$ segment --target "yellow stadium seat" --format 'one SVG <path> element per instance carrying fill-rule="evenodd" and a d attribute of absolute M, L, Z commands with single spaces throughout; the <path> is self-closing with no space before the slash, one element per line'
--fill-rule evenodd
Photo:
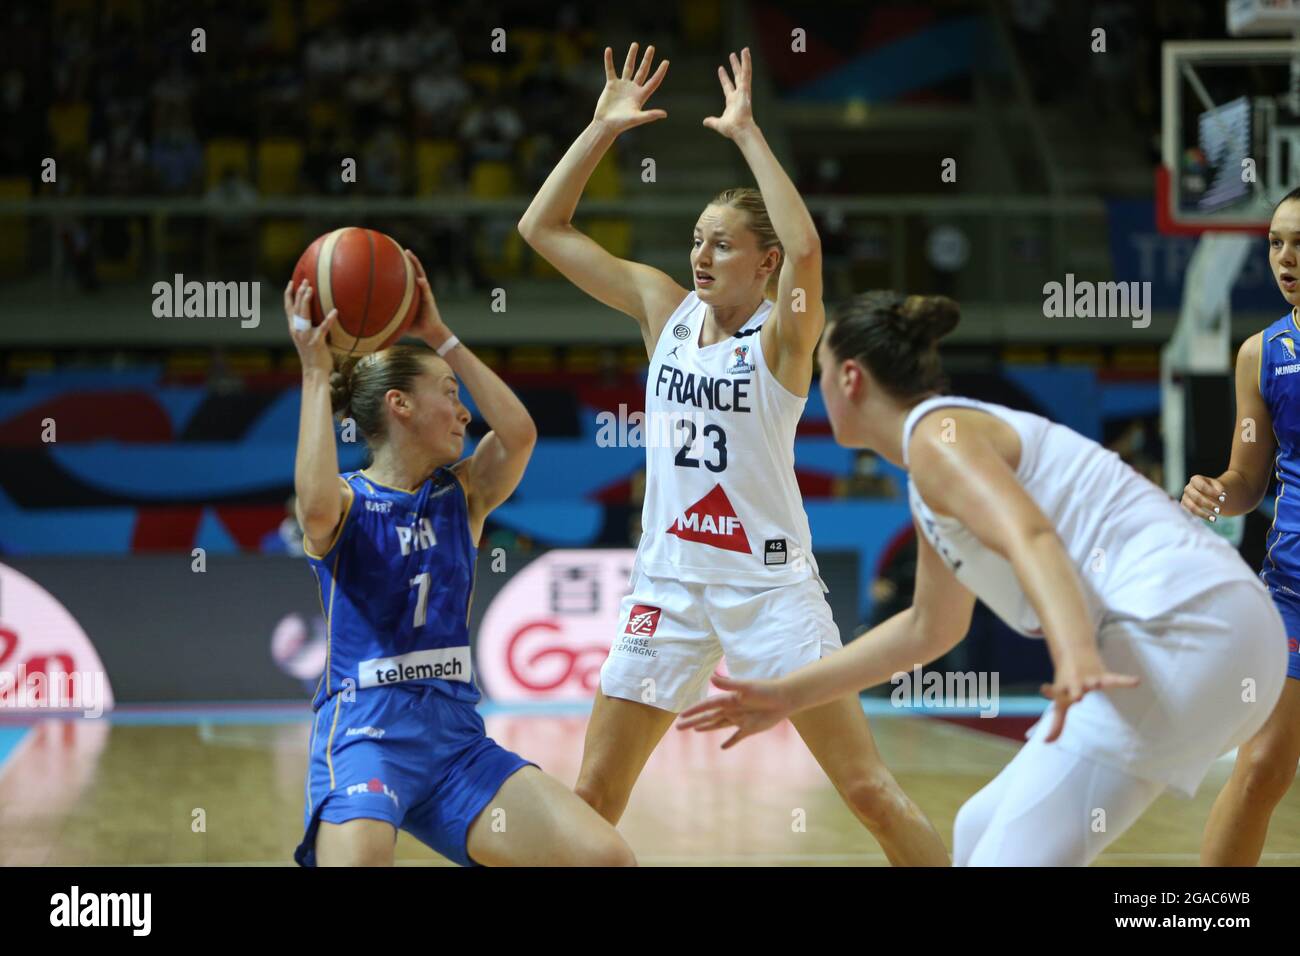
<path fill-rule="evenodd" d="M 460 153 L 458 144 L 452 140 L 420 139 L 416 145 L 416 194 L 422 196 L 433 195 L 442 191 L 446 183 L 446 170 L 458 160 Z"/>
<path fill-rule="evenodd" d="M 554 348 L 550 346 L 519 346 L 511 349 L 508 355 L 507 364 L 507 370 L 514 372 L 541 372 L 548 373 L 556 371 L 558 367 L 557 356 Z"/>
<path fill-rule="evenodd" d="M 643 370 L 647 362 L 647 354 L 644 345 L 629 345 L 623 347 L 620 353 L 620 365 L 624 371 L 637 372 Z"/>
<path fill-rule="evenodd" d="M 144 23 L 144 5 L 142 0 L 102 0 L 101 16 L 106 19 L 111 16 L 115 20 L 122 20 L 138 25 Z"/>
<path fill-rule="evenodd" d="M 696 49 L 715 48 L 721 36 L 722 20 L 722 12 L 720 0 L 682 0 L 679 4 L 680 20 L 685 39 L 689 47 Z"/>
<path fill-rule="evenodd" d="M 259 255 L 261 266 L 273 275 L 286 274 L 306 248 L 304 224 L 299 220 L 270 220 L 263 225 L 261 231 Z"/>
<path fill-rule="evenodd" d="M 1099 366 L 1103 364 L 1103 351 L 1097 347 L 1079 346 L 1081 347 L 1062 347 L 1058 352 L 1058 363 L 1065 365 L 1078 365 Z"/>
<path fill-rule="evenodd" d="M 296 50 L 298 43 L 298 35 L 294 0 L 273 0 L 269 16 L 271 49 L 281 53 L 291 53 Z"/>
<path fill-rule="evenodd" d="M 1002 350 L 1001 361 L 1007 364 L 1047 364 L 1049 360 L 1047 348 L 1035 346 L 1009 346 Z"/>
<path fill-rule="evenodd" d="M 604 249 L 619 258 L 629 258 L 631 247 L 630 222 L 622 219 L 591 219 L 583 231 Z"/>
<path fill-rule="evenodd" d="M 54 4 L 54 21 L 58 22 L 70 16 L 85 18 L 94 12 L 96 5 L 96 0 L 57 0 Z"/>
<path fill-rule="evenodd" d="M 28 267 L 28 249 L 29 229 L 27 217 L 4 217 L 0 222 L 0 274 L 11 276 L 25 274 Z M 23 199 L 30 198 L 32 191 L 30 181 L 24 177 L 0 178 L 0 199 Z"/>
<path fill-rule="evenodd" d="M 621 174 L 615 152 L 612 148 L 602 158 L 594 169 L 584 192 L 586 197 L 599 199 L 612 199 L 621 197 L 623 193 Z"/>
<path fill-rule="evenodd" d="M 500 161 L 483 161 L 475 164 L 471 172 L 470 192 L 477 198 L 497 198 L 511 195 L 515 190 L 513 167 L 508 163 Z"/>
<path fill-rule="evenodd" d="M 111 282 L 139 277 L 143 248 L 143 230 L 141 222 L 137 219 L 127 221 L 127 244 L 125 249 L 115 248 L 106 248 L 104 243 L 97 243 L 101 253 L 95 264 L 95 274 L 101 280 Z"/>
<path fill-rule="evenodd" d="M 21 375 L 32 371 L 51 372 L 56 367 L 53 352 L 37 351 L 14 352 L 10 357 L 7 364 L 7 372 L 12 375 Z"/>
<path fill-rule="evenodd" d="M 233 372 L 242 375 L 269 373 L 273 369 L 272 357 L 269 350 L 261 349 L 236 350 L 228 354 L 226 364 L 228 369 Z"/>
<path fill-rule="evenodd" d="M 312 2 L 303 4 L 304 14 L 304 27 L 309 31 L 313 30 L 339 20 L 341 8 L 340 0 L 312 0 Z"/>
<path fill-rule="evenodd" d="M 492 63 L 472 63 L 462 68 L 461 74 L 463 79 L 469 84 L 489 93 L 497 92 L 502 84 L 502 68 Z"/>
<path fill-rule="evenodd" d="M 1153 370 L 1159 368 L 1159 352 L 1157 348 L 1151 347 L 1130 347 L 1126 348 L 1116 348 L 1112 355 L 1112 363 L 1114 367 L 1122 369 L 1142 369 Z"/>
<path fill-rule="evenodd" d="M 566 352 L 564 357 L 563 370 L 567 373 L 579 374 L 596 372 L 600 370 L 602 349 L 596 346 L 571 346 Z"/>
<path fill-rule="evenodd" d="M 338 101 L 330 99 L 316 99 L 308 106 L 308 121 L 310 129 L 314 132 L 329 129 L 338 128 L 341 124 L 343 114 Z"/>
<path fill-rule="evenodd" d="M 257 148 L 257 188 L 261 194 L 274 196 L 291 195 L 297 192 L 303 160 L 303 148 L 301 143 L 291 139 L 277 138 L 260 141 Z"/>
<path fill-rule="evenodd" d="M 211 370 L 212 356 L 208 350 L 178 350 L 168 354 L 165 364 L 165 374 L 189 376 L 199 374 L 205 375 Z"/>
<path fill-rule="evenodd" d="M 82 102 L 73 103 L 57 103 L 51 106 L 48 113 L 48 126 L 56 148 L 60 153 L 77 152 L 85 152 L 88 148 L 88 143 L 90 108 L 88 103 Z"/>
<path fill-rule="evenodd" d="M 210 141 L 205 148 L 205 186 L 210 188 L 221 180 L 222 176 L 227 169 L 233 167 L 245 178 L 251 180 L 251 150 L 247 140 L 232 138 L 223 138 Z"/>

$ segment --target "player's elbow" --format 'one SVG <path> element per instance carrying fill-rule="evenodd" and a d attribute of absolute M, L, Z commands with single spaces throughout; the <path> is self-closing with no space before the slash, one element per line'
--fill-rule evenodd
<path fill-rule="evenodd" d="M 300 513 L 298 519 L 304 534 L 310 541 L 325 541 L 330 538 L 338 524 L 338 515 L 337 510 L 331 517 L 327 511 L 312 514 Z"/>
<path fill-rule="evenodd" d="M 539 251 L 544 244 L 547 237 L 553 230 L 539 221 L 537 216 L 530 210 L 525 212 L 517 223 L 517 229 L 520 235 L 529 246 Z"/>
<path fill-rule="evenodd" d="M 820 239 L 816 231 L 812 229 L 802 233 L 792 241 L 783 243 L 785 254 L 789 262 L 796 266 L 803 266 L 814 267 L 820 264 L 822 254 Z"/>

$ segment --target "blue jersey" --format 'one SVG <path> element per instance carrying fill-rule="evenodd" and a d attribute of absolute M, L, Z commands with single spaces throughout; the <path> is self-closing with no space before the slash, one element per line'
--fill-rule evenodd
<path fill-rule="evenodd" d="M 315 710 L 345 687 L 361 688 L 429 685 L 451 698 L 473 704 L 480 696 L 472 677 L 468 622 L 476 562 L 476 548 L 471 538 L 467 503 L 461 483 L 448 468 L 439 468 L 412 493 L 378 484 L 359 471 L 342 474 L 355 495 L 325 554 L 306 554 L 317 581 L 327 629 L 327 663 L 312 703 Z"/>
<path fill-rule="evenodd" d="M 1260 576 L 1271 586 L 1300 579 L 1300 362 L 1296 344 L 1300 339 L 1300 327 L 1289 312 L 1268 327 L 1263 333 L 1258 378 L 1259 391 L 1270 414 L 1277 448 L 1274 467 L 1277 490 L 1274 521 L 1268 537 L 1267 553 Z"/>

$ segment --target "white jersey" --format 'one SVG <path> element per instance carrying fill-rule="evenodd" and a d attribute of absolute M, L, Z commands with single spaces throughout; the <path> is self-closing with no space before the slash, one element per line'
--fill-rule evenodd
<path fill-rule="evenodd" d="M 644 435 L 647 450 L 646 489 L 637 564 L 647 575 L 688 582 L 765 587 L 792 584 L 815 577 L 824 590 L 812 552 L 810 531 L 794 471 L 794 436 L 807 399 L 790 393 L 776 379 L 763 357 L 759 330 L 772 311 L 767 300 L 733 336 L 703 348 L 698 345 L 708 306 L 692 290 L 668 319 L 652 354 L 646 388 Z"/>
<path fill-rule="evenodd" d="M 1239 580 L 1261 584 L 1239 553 L 1112 452 L 1061 425 L 1036 415 L 970 399 L 942 396 L 923 401 L 910 411 L 903 428 L 904 463 L 911 434 L 922 415 L 945 406 L 970 407 L 993 415 L 1015 428 L 1022 448 L 1015 476 L 1053 525 L 1080 576 L 1094 627 L 1111 612 L 1149 620 L 1222 583 Z M 908 478 L 911 510 L 927 540 L 949 565 L 959 580 L 1014 630 L 1026 636 L 1042 636 L 1041 625 L 1009 562 L 985 546 L 955 518 L 933 514 Z"/>

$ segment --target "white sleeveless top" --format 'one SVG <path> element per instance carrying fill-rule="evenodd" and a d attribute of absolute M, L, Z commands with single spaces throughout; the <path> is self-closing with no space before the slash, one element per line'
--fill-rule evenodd
<path fill-rule="evenodd" d="M 732 337 L 702 348 L 698 343 L 708 307 L 692 290 L 668 319 L 656 344 L 648 372 L 643 433 L 647 451 L 646 488 L 636 566 L 649 575 L 699 583 L 722 583 L 764 587 L 789 584 L 820 576 L 812 552 L 810 531 L 794 471 L 794 436 L 807 399 L 792 394 L 775 379 L 763 356 L 759 332 L 773 305 L 767 300 Z"/>
<path fill-rule="evenodd" d="M 1094 627 L 1111 612 L 1149 620 L 1220 584 L 1241 579 L 1263 587 L 1237 551 L 1109 450 L 1067 428 L 1039 416 L 971 399 L 942 396 L 921 401 L 907 416 L 903 430 L 903 457 L 906 466 L 910 436 L 921 418 L 935 409 L 952 406 L 975 408 L 1011 424 L 1020 438 L 1021 454 L 1015 477 L 1055 527 L 1079 575 Z M 923 534 L 961 582 L 1009 626 L 1025 636 L 1042 637 L 1041 625 L 1009 562 L 985 546 L 955 518 L 935 515 L 927 506 L 909 477 L 909 504 Z"/>

